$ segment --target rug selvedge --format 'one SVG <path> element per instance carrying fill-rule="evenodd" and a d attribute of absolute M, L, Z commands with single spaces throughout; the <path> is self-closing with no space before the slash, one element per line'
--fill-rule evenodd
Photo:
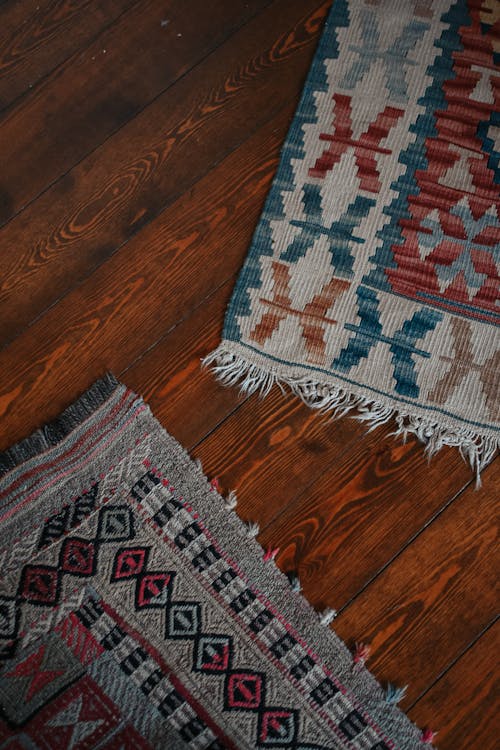
<path fill-rule="evenodd" d="M 395 418 L 399 435 L 417 434 L 432 455 L 444 445 L 456 445 L 478 473 L 492 458 L 499 445 L 500 403 L 499 299 L 500 225 L 498 128 L 500 103 L 499 24 L 490 0 L 441 0 L 431 3 L 384 0 L 335 0 L 282 154 L 279 167 L 227 312 L 221 346 L 205 360 L 224 382 L 265 394 L 274 383 L 288 386 L 310 406 L 342 414 L 354 408 L 373 426 Z"/>
<path fill-rule="evenodd" d="M 234 493 L 226 502 L 201 469 L 157 423 L 142 400 L 109 377 L 82 398 L 92 404 L 92 392 L 106 391 L 106 398 L 82 411 L 81 403 L 67 414 L 71 430 L 64 436 L 64 414 L 57 432 L 37 433 L 38 455 L 27 441 L 1 457 L 8 469 L 0 481 L 0 526 L 11 564 L 3 569 L 0 584 L 0 742 L 29 740 L 33 747 L 117 747 L 270 748 L 424 748 L 430 738 L 415 727 L 395 705 L 401 691 L 382 689 L 365 667 L 366 649 L 352 654 L 327 626 L 334 612 L 315 613 L 275 565 L 273 550 L 264 551 L 234 511 Z M 20 533 L 27 523 L 25 492 L 34 518 L 25 537 Z"/>

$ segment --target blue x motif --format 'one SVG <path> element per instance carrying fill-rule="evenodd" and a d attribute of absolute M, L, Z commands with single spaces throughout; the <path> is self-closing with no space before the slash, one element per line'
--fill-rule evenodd
<path fill-rule="evenodd" d="M 336 275 L 345 278 L 351 278 L 353 274 L 354 257 L 351 252 L 351 243 L 362 244 L 365 240 L 353 234 L 354 230 L 368 214 L 375 201 L 358 195 L 338 220 L 333 221 L 329 227 L 322 224 L 323 214 L 320 189 L 318 185 L 306 184 L 303 189 L 303 198 L 304 212 L 307 217 L 303 220 L 291 220 L 290 225 L 300 228 L 300 232 L 295 236 L 281 256 L 281 260 L 293 263 L 306 254 L 307 250 L 312 247 L 315 241 L 322 235 L 328 239 L 329 249 L 331 253 L 331 262 Z"/>
<path fill-rule="evenodd" d="M 382 61 L 385 68 L 386 86 L 394 102 L 403 103 L 408 102 L 407 87 L 405 76 L 405 67 L 417 65 L 417 62 L 408 58 L 408 53 L 423 36 L 424 32 L 429 29 L 429 24 L 416 20 L 412 20 L 395 40 L 391 46 L 385 49 L 380 46 L 380 35 L 375 12 L 371 9 L 365 8 L 361 14 L 361 30 L 362 42 L 360 46 L 350 45 L 350 51 L 355 52 L 358 56 L 344 76 L 340 86 L 347 89 L 354 89 L 374 64 L 378 61 Z"/>
<path fill-rule="evenodd" d="M 431 357 L 428 352 L 416 347 L 417 341 L 424 338 L 427 333 L 433 330 L 443 317 L 440 312 L 427 308 L 416 311 L 411 318 L 405 321 L 401 328 L 391 336 L 384 335 L 380 320 L 379 301 L 374 290 L 361 286 L 357 290 L 359 316 L 361 320 L 360 325 L 345 324 L 346 329 L 354 332 L 347 345 L 332 364 L 332 368 L 346 373 L 359 364 L 363 358 L 367 358 L 371 350 L 380 342 L 388 344 L 392 355 L 393 375 L 396 382 L 395 391 L 404 396 L 414 398 L 420 396 L 413 356 L 417 355 L 426 358 Z"/>

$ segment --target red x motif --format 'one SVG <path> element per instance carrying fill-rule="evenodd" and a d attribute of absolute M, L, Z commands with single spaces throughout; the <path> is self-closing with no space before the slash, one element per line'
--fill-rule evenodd
<path fill-rule="evenodd" d="M 335 103 L 333 124 L 334 130 L 333 134 L 320 133 L 320 140 L 329 141 L 330 145 L 316 161 L 314 167 L 308 170 L 311 177 L 324 178 L 327 172 L 331 171 L 345 153 L 352 149 L 354 154 L 361 188 L 369 192 L 378 193 L 381 187 L 375 154 L 390 154 L 391 150 L 380 145 L 403 114 L 403 110 L 388 106 L 384 109 L 361 135 L 358 140 L 353 138 L 353 131 L 351 97 L 334 93 L 333 99 Z"/>

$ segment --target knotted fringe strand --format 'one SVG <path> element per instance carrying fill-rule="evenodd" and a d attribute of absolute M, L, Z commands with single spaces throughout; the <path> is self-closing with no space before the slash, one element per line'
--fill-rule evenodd
<path fill-rule="evenodd" d="M 331 412 L 335 418 L 341 417 L 354 410 L 358 412 L 356 418 L 368 424 L 370 431 L 394 418 L 398 427 L 391 435 L 405 439 L 413 434 L 422 442 L 430 458 L 446 445 L 458 448 L 462 456 L 471 466 L 476 475 L 476 487 L 481 486 L 480 477 L 481 471 L 493 458 L 500 445 L 499 439 L 482 436 L 468 428 L 454 428 L 441 425 L 433 420 L 411 413 L 399 411 L 378 401 L 353 394 L 336 385 L 323 383 L 308 377 L 290 377 L 261 367 L 230 351 L 223 343 L 203 360 L 203 365 L 212 369 L 217 378 L 225 385 L 238 387 L 248 395 L 258 391 L 264 397 L 276 383 L 283 392 L 286 386 L 311 408 L 324 412 Z"/>

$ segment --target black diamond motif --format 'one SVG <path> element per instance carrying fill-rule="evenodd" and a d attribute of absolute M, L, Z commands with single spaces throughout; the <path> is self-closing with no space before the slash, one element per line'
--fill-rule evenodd
<path fill-rule="evenodd" d="M 204 634 L 199 636 L 196 642 L 193 671 L 198 671 L 206 673 L 221 674 L 231 668 L 232 649 L 233 651 L 232 640 L 229 636 L 214 634 Z"/>
<path fill-rule="evenodd" d="M 274 707 L 270 707 L 259 713 L 258 736 L 258 744 L 262 747 L 280 747 L 287 748 L 295 746 L 298 730 L 298 716 L 297 711 L 284 708 Z"/>
<path fill-rule="evenodd" d="M 59 559 L 59 568 L 64 572 L 72 575 L 84 577 L 94 575 L 97 564 L 97 546 L 95 542 L 74 536 L 76 537 L 67 537 L 62 544 Z"/>
<path fill-rule="evenodd" d="M 170 600 L 173 584 L 176 574 L 174 571 L 149 571 L 140 575 L 137 581 L 135 595 L 135 609 L 150 608 L 164 609 Z"/>
<path fill-rule="evenodd" d="M 234 670 L 227 673 L 224 688 L 224 710 L 247 711 L 259 712 L 265 704 L 265 693 L 266 677 L 264 673 L 245 670 Z"/>
<path fill-rule="evenodd" d="M 200 605 L 195 602 L 175 602 L 169 607 L 166 618 L 166 637 L 177 639 L 182 639 L 194 637 L 198 634 L 201 626 L 201 616 Z"/>
<path fill-rule="evenodd" d="M 127 579 L 136 578 L 147 569 L 148 558 L 150 549 L 146 547 L 121 547 L 116 551 L 112 572 L 111 581 L 115 581 L 123 579 Z"/>
<path fill-rule="evenodd" d="M 101 542 L 110 542 L 127 541 L 133 538 L 135 534 L 134 527 L 133 515 L 130 509 L 124 505 L 107 506 L 102 509 L 99 515 L 97 534 L 97 539 Z"/>

